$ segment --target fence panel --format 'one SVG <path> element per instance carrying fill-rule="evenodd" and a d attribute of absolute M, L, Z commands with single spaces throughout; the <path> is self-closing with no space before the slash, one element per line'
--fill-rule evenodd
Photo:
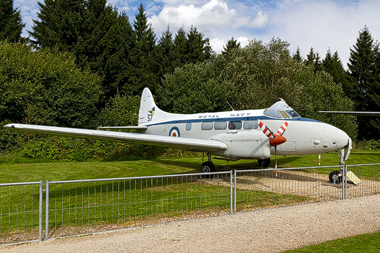
<path fill-rule="evenodd" d="M 329 166 L 321 167 L 290 168 L 280 169 L 277 170 L 273 169 L 246 170 L 235 170 L 235 212 L 243 212 L 266 209 L 295 205 L 342 199 L 342 184 L 333 184 L 329 182 L 329 173 L 334 170 L 340 170 L 341 166 Z"/>
<path fill-rule="evenodd" d="M 42 181 L 38 182 L 17 183 L 5 184 L 0 184 L 0 244 L 10 244 L 42 240 Z"/>
<path fill-rule="evenodd" d="M 362 164 L 360 165 L 347 165 L 347 174 L 349 174 L 349 171 L 353 172 L 355 176 L 357 176 L 361 182 L 356 185 L 347 177 L 347 183 L 346 198 L 352 198 L 372 195 L 380 193 L 380 164 Z"/>
<path fill-rule="evenodd" d="M 213 173 L 208 179 L 206 174 L 196 174 L 161 176 L 108 179 L 47 182 L 47 197 L 46 238 L 56 238 L 86 234 L 159 224 L 176 221 L 195 219 L 232 213 L 231 187 L 232 171 L 228 172 Z"/>

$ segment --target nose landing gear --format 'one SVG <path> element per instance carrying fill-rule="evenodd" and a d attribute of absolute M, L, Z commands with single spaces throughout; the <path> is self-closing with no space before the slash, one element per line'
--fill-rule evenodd
<path fill-rule="evenodd" d="M 340 184 L 342 181 L 343 175 L 341 171 L 332 171 L 329 175 L 329 181 L 333 184 Z"/>

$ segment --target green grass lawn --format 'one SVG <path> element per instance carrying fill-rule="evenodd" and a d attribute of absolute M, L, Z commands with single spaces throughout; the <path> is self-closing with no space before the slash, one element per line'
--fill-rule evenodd
<path fill-rule="evenodd" d="M 347 238 L 340 239 L 332 241 L 328 241 L 318 245 L 314 245 L 298 249 L 286 251 L 284 252 L 288 253 L 324 253 L 328 252 L 329 253 L 353 253 L 351 252 L 360 253 L 367 253 L 372 252 L 370 253 L 380 252 L 380 232 L 376 232 L 378 233 L 365 234 Z"/>

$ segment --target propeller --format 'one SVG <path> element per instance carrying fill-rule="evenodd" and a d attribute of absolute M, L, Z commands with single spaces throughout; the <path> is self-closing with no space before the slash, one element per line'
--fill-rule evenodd
<path fill-rule="evenodd" d="M 262 121 L 258 120 L 258 123 L 259 127 L 264 134 L 269 138 L 270 145 L 275 147 L 275 161 L 276 177 L 277 175 L 277 145 L 279 145 L 285 142 L 286 142 L 286 138 L 282 136 L 286 130 L 288 126 L 288 122 L 284 122 L 284 124 L 279 128 L 275 134 L 267 127 L 266 126 Z"/>

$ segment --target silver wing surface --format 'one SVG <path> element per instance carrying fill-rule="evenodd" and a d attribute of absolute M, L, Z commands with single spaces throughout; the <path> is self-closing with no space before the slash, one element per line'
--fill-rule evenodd
<path fill-rule="evenodd" d="M 18 124 L 11 123 L 4 126 L 6 128 L 16 131 L 63 136 L 71 137 L 92 139 L 112 141 L 128 142 L 160 146 L 180 148 L 189 150 L 210 152 L 215 151 L 223 151 L 228 149 L 228 146 L 224 143 L 216 140 L 212 140 L 189 138 L 182 138 L 176 137 L 145 134 L 132 133 L 109 131 L 84 129 L 60 127 L 42 126 L 38 125 Z"/>
<path fill-rule="evenodd" d="M 358 111 L 319 111 L 319 113 L 323 113 L 336 114 L 345 114 L 361 116 L 380 116 L 380 112 L 374 112 Z"/>

